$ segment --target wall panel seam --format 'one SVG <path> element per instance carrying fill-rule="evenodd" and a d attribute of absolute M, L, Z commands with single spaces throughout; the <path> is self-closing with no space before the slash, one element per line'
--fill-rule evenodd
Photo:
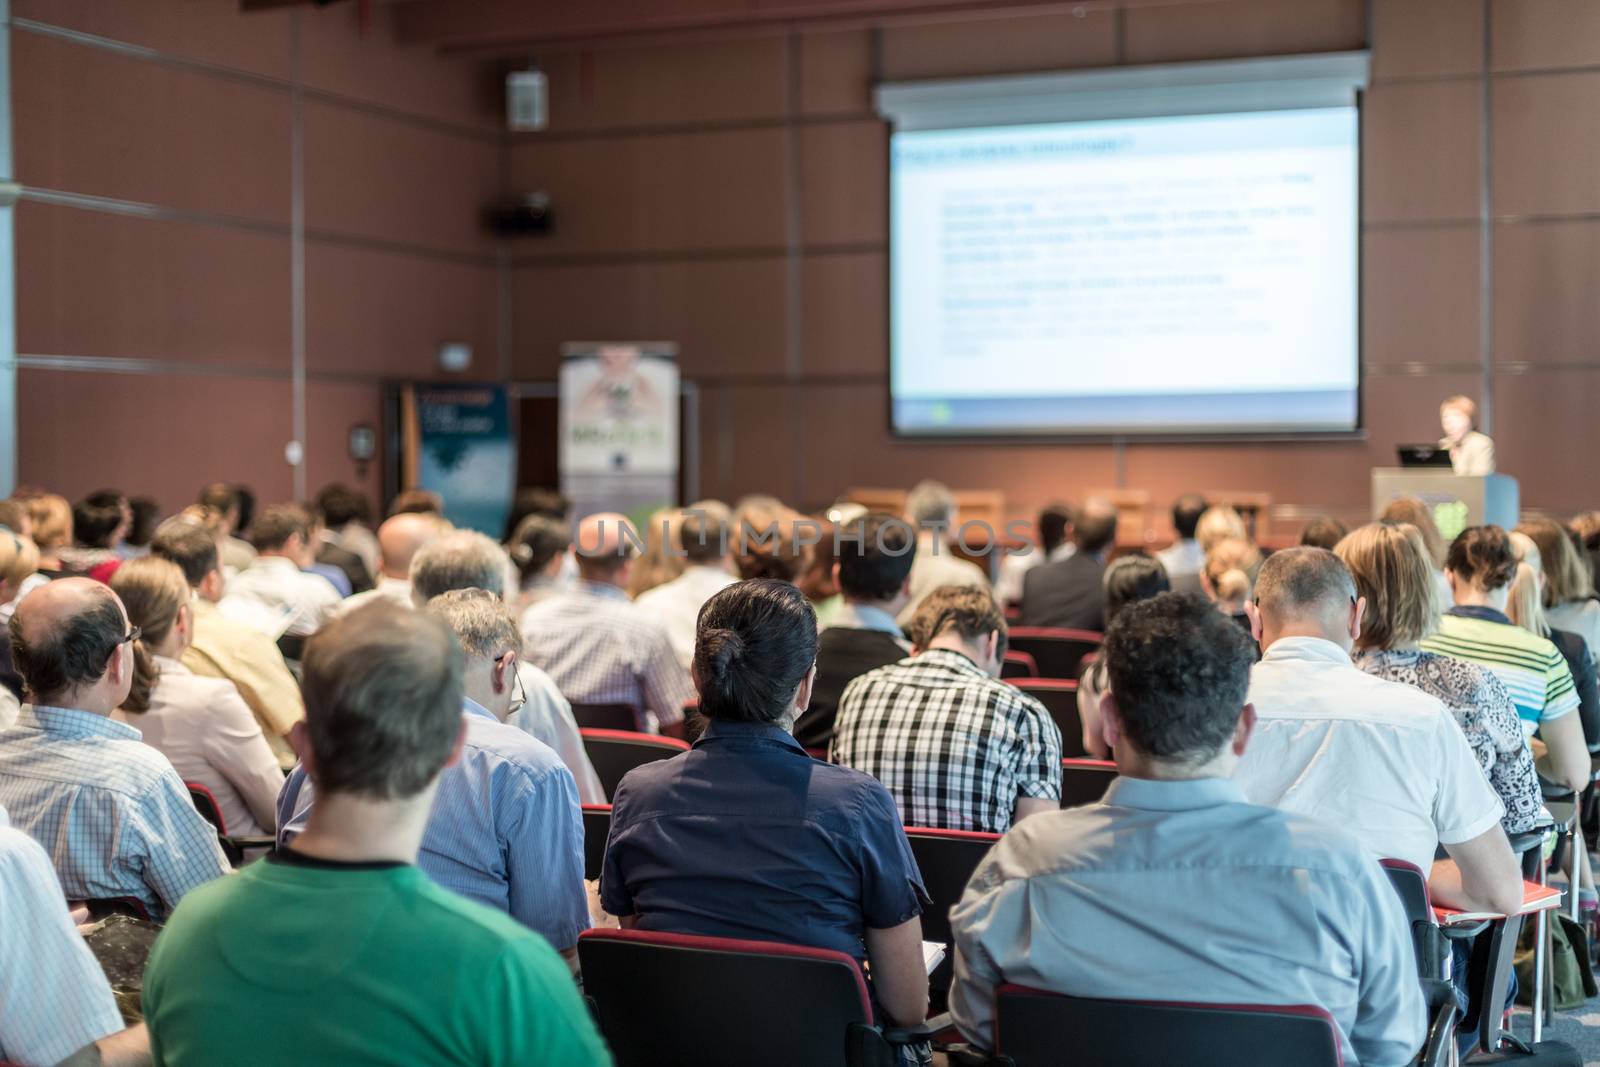
<path fill-rule="evenodd" d="M 509 136 L 508 143 L 512 151 L 553 144 L 647 137 L 693 136 L 716 133 L 769 130 L 794 126 L 813 127 L 875 123 L 883 121 L 875 112 L 831 112 L 653 124 L 645 123 L 587 129 L 545 131 L 534 134 L 514 134 Z"/>

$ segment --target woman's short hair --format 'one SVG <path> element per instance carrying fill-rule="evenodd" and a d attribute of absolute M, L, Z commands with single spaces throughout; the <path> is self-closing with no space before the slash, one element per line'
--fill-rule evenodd
<path fill-rule="evenodd" d="M 154 661 L 152 648 L 163 642 L 170 633 L 182 608 L 191 602 L 191 587 L 182 569 L 173 561 L 154 555 L 149 555 L 124 562 L 111 577 L 110 586 L 122 601 L 131 624 L 140 628 L 141 636 L 134 644 L 134 670 L 129 694 L 122 706 L 130 711 L 141 712 L 148 710 L 152 691 L 159 678 L 159 668 Z"/>
<path fill-rule="evenodd" d="M 1379 521 L 1397 524 L 1408 524 L 1416 528 L 1423 540 L 1427 556 L 1433 567 L 1440 568 L 1444 565 L 1447 548 L 1435 522 L 1431 510 L 1425 502 L 1413 495 L 1391 500 L 1382 510 L 1378 516 Z"/>
<path fill-rule="evenodd" d="M 1557 522 L 1549 519 L 1531 519 L 1518 524 L 1516 531 L 1532 540 L 1537 547 L 1542 560 L 1545 579 L 1543 601 L 1544 607 L 1554 607 L 1568 602 L 1585 600 L 1594 594 L 1593 580 L 1567 530 Z"/>
<path fill-rule="evenodd" d="M 71 504 L 64 498 L 55 494 L 43 494 L 29 498 L 27 503 L 33 528 L 33 540 L 43 554 L 71 545 L 73 537 L 73 518 Z"/>
<path fill-rule="evenodd" d="M 693 674 L 699 694 L 699 712 L 708 719 L 758 723 L 776 723 L 784 718 L 805 675 L 815 665 L 818 643 L 815 612 L 800 590 L 787 581 L 756 579 L 734 583 L 720 591 L 704 604 L 698 617 Z"/>
<path fill-rule="evenodd" d="M 1116 559 L 1108 567 L 1103 578 L 1105 626 L 1109 625 L 1127 604 L 1152 598 L 1171 589 L 1170 580 L 1165 569 L 1159 561 L 1143 552 L 1134 552 Z"/>
<path fill-rule="evenodd" d="M 1384 650 L 1415 645 L 1436 630 L 1440 611 L 1439 590 L 1421 531 L 1408 524 L 1377 522 L 1356 529 L 1340 541 L 1333 550 L 1353 575 L 1359 596 L 1366 598 L 1366 609 L 1356 647 L 1362 650 Z"/>
<path fill-rule="evenodd" d="M 1507 532 L 1502 527 L 1491 525 L 1466 527 L 1451 544 L 1446 557 L 1446 568 L 1460 579 L 1485 592 L 1493 592 L 1507 586 L 1515 577 L 1518 559 Z"/>
<path fill-rule="evenodd" d="M 1464 415 L 1473 426 L 1477 425 L 1478 406 L 1470 397 L 1458 394 L 1447 398 L 1441 403 L 1440 408 L 1441 413 L 1452 410 L 1457 411 Z"/>
<path fill-rule="evenodd" d="M 1214 545 L 1226 539 L 1232 538 L 1247 540 L 1248 534 L 1242 518 L 1236 510 L 1226 505 L 1215 505 L 1207 508 L 1201 515 L 1195 529 L 1195 538 L 1205 552 L 1209 552 Z"/>
<path fill-rule="evenodd" d="M 1349 532 L 1343 523 L 1331 516 L 1319 516 L 1307 523 L 1302 532 L 1299 542 L 1300 546 L 1309 546 L 1323 548 L 1331 551 Z"/>

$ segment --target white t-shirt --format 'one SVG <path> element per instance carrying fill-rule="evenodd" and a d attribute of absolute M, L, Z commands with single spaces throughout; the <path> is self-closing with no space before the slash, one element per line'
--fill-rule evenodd
<path fill-rule="evenodd" d="M 1458 844 L 1478 836 L 1500 823 L 1504 806 L 1484 776 L 1463 733 L 1443 704 L 1420 690 L 1363 673 L 1340 646 L 1319 638 L 1295 637 L 1275 641 L 1252 671 L 1249 695 L 1259 722 L 1233 778 L 1251 802 L 1301 813 L 1338 827 L 1364 843 L 1380 858 L 1401 858 L 1428 872 L 1438 843 Z"/>

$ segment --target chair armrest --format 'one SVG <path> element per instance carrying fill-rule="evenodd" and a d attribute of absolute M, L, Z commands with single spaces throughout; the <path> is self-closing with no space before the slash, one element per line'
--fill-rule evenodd
<path fill-rule="evenodd" d="M 1415 1067 L 1447 1067 L 1450 1061 L 1450 1055 L 1455 1045 L 1456 1021 L 1456 1007 L 1453 990 L 1449 990 L 1450 1002 L 1437 1005 L 1428 1031 L 1426 1045 L 1412 1062 Z M 1425 990 L 1432 1005 L 1432 994 L 1427 992 L 1427 987 L 1430 983 L 1424 982 Z M 1442 983 L 1448 988 L 1449 983 Z"/>
<path fill-rule="evenodd" d="M 238 836 L 228 835 L 221 839 L 242 851 L 260 849 L 270 850 L 276 847 L 276 839 L 274 835 L 242 835 Z"/>
<path fill-rule="evenodd" d="M 1448 941 L 1466 941 L 1474 939 L 1489 928 L 1492 923 L 1497 920 L 1482 919 L 1473 922 L 1442 925 L 1439 928 L 1442 936 Z"/>
<path fill-rule="evenodd" d="M 904 1045 L 933 1040 L 939 1034 L 953 1029 L 954 1025 L 950 1014 L 946 1012 L 927 1019 L 916 1027 L 884 1027 L 881 1032 L 886 1040 L 893 1045 Z"/>

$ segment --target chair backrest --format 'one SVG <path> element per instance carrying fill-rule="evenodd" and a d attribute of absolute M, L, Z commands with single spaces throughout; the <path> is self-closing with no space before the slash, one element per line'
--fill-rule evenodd
<path fill-rule="evenodd" d="M 763 942 L 652 932 L 594 929 L 579 935 L 578 948 L 586 998 L 619 1067 L 647 1064 L 701 1064 L 718 1067 L 780 1062 L 823 1066 L 847 1064 L 850 1028 L 873 1022 L 868 991 L 860 966 L 851 957 L 835 951 Z"/>
<path fill-rule="evenodd" d="M 575 720 L 580 728 L 588 728 L 627 731 L 631 732 L 638 731 L 642 717 L 633 706 L 626 704 L 594 704 L 572 703 L 571 707 Z"/>
<path fill-rule="evenodd" d="M 1063 756 L 1073 758 L 1086 756 L 1082 740 L 1082 724 L 1077 705 L 1078 682 L 1069 679 L 1049 678 L 1013 678 L 1006 681 L 1040 701 L 1049 713 L 1060 731 Z"/>
<path fill-rule="evenodd" d="M 1405 860 L 1385 858 L 1380 863 L 1399 898 L 1411 933 L 1420 977 L 1430 979 L 1444 978 L 1446 971 L 1446 957 L 1450 950 L 1437 927 L 1425 873 L 1415 865 Z"/>
<path fill-rule="evenodd" d="M 1001 677 L 1005 679 L 1016 678 L 1037 678 L 1039 674 L 1037 663 L 1032 655 L 1026 652 L 1008 649 L 1004 655 L 1001 667 Z"/>
<path fill-rule="evenodd" d="M 628 731 L 584 728 L 580 730 L 586 752 L 607 796 L 614 797 L 617 786 L 625 775 L 634 768 L 653 761 L 671 758 L 690 748 L 688 744 L 678 739 Z"/>
<path fill-rule="evenodd" d="M 1070 808 L 1095 803 L 1101 800 L 1106 790 L 1118 775 L 1117 765 L 1114 761 L 1083 758 L 1065 758 L 1062 762 L 1062 808 Z"/>
<path fill-rule="evenodd" d="M 1063 995 L 1007 984 L 999 988 L 993 1047 L 1019 1067 L 1063 1064 L 1063 1047 L 1070 1047 L 1072 1067 L 1237 1067 L 1242 1064 L 1293 1064 L 1297 1067 L 1342 1067 L 1342 1057 L 1338 1024 L 1323 1007 L 1306 1005 L 1208 1004 L 1181 1002 L 1092 999 Z"/>
<path fill-rule="evenodd" d="M 1083 656 L 1099 650 L 1104 636 L 1098 632 L 1048 627 L 1017 626 L 1009 630 L 1007 647 L 1033 655 L 1042 678 L 1076 679 Z"/>
<path fill-rule="evenodd" d="M 932 904 L 922 915 L 923 940 L 948 944 L 952 941 L 948 911 L 960 898 L 975 869 L 1001 835 L 994 833 L 913 827 L 907 827 L 905 831 Z"/>
<path fill-rule="evenodd" d="M 226 835 L 227 831 L 220 807 L 212 791 L 205 785 L 195 782 L 185 781 L 193 805 L 201 816 L 216 829 L 219 835 Z"/>
<path fill-rule="evenodd" d="M 581 806 L 584 837 L 585 879 L 593 881 L 600 877 L 611 820 L 612 808 L 611 804 Z"/>

